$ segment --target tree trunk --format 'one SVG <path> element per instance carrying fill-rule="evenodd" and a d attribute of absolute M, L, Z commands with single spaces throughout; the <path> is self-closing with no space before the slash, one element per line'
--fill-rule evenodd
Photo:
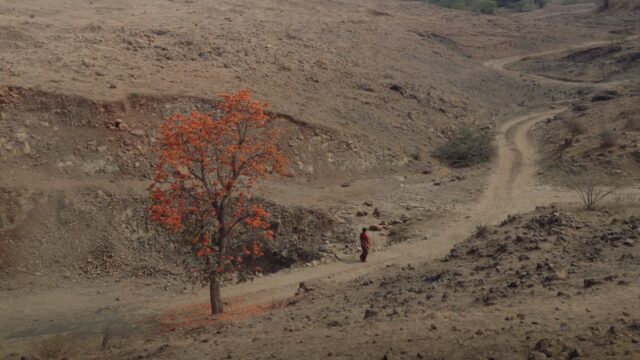
<path fill-rule="evenodd" d="M 223 312 L 223 304 L 221 299 L 220 282 L 219 277 L 213 276 L 210 281 L 210 300 L 212 316 L 213 315 L 219 314 Z"/>
<path fill-rule="evenodd" d="M 223 313 L 223 305 L 221 300 L 220 287 L 220 277 L 216 275 L 217 269 L 213 269 L 214 273 L 211 273 L 210 286 L 210 299 L 212 315 Z M 226 238 L 225 209 L 224 204 L 220 204 L 217 209 L 218 225 L 219 223 L 218 232 L 218 253 L 219 259 L 218 266 L 222 266 L 222 260 L 226 254 Z"/>

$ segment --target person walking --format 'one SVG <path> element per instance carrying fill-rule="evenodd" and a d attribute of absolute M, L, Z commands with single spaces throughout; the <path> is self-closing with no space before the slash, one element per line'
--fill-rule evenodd
<path fill-rule="evenodd" d="M 367 233 L 367 229 L 363 228 L 361 233 L 360 236 L 360 241 L 362 249 L 362 252 L 360 256 L 360 261 L 365 263 L 370 249 L 371 243 Z"/>

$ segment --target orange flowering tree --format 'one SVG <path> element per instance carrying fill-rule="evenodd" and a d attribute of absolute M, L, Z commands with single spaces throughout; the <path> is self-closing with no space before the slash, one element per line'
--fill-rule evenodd
<path fill-rule="evenodd" d="M 212 315 L 223 312 L 219 286 L 225 275 L 236 273 L 243 279 L 261 269 L 250 266 L 254 259 L 262 255 L 261 244 L 274 238 L 268 222 L 269 213 L 250 199 L 258 181 L 273 175 L 281 175 L 285 173 L 286 160 L 277 145 L 277 133 L 270 125 L 271 120 L 265 113 L 266 103 L 253 101 L 249 91 L 241 91 L 235 94 L 223 94 L 217 117 L 193 111 L 189 115 L 175 114 L 167 118 L 160 127 L 154 180 L 150 188 L 151 203 L 150 216 L 152 220 L 187 237 L 194 256 L 191 262 L 191 267 L 195 275 L 209 285 Z"/>

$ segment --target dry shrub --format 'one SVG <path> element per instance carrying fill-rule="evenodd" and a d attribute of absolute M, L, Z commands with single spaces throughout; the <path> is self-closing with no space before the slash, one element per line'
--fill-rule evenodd
<path fill-rule="evenodd" d="M 608 129 L 604 129 L 606 130 L 601 131 L 599 135 L 601 142 L 601 147 L 608 148 L 615 146 L 618 142 L 618 135 L 615 131 Z"/>
<path fill-rule="evenodd" d="M 409 227 L 405 224 L 401 224 L 393 227 L 390 231 L 388 236 L 389 238 L 389 244 L 395 244 L 402 243 L 410 239 L 410 231 Z"/>
<path fill-rule="evenodd" d="M 598 183 L 590 178 L 583 178 L 581 179 L 575 179 L 571 182 L 571 186 L 579 196 L 584 205 L 586 210 L 592 210 L 598 202 L 614 193 L 617 188 L 614 186 L 606 186 Z"/>
<path fill-rule="evenodd" d="M 487 162 L 494 157 L 496 150 L 493 141 L 493 133 L 479 129 L 465 128 L 460 130 L 457 134 L 446 143 L 438 147 L 434 153 L 434 156 L 443 161 L 452 167 L 457 168 L 467 167 Z"/>
<path fill-rule="evenodd" d="M 585 124 L 578 119 L 576 118 L 568 118 L 570 119 L 565 119 L 563 122 L 564 125 L 570 133 L 572 137 L 575 137 L 582 134 L 586 132 L 587 128 Z"/>
<path fill-rule="evenodd" d="M 66 341 L 62 337 L 58 336 L 53 336 L 43 341 L 38 348 L 38 355 L 44 359 L 59 359 L 63 357 L 63 354 L 66 350 Z"/>

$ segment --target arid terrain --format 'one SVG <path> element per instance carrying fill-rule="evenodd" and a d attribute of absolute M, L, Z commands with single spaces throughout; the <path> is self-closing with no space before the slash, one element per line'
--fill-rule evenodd
<path fill-rule="evenodd" d="M 303 1 L 119 0 L 0 0 L 0 359 L 271 359 L 640 359 L 640 8 L 634 0 L 611 0 L 607 10 L 594 3 L 563 5 L 559 1 L 527 13 L 504 11 L 491 15 L 441 8 L 423 1 L 385 0 Z M 148 193 L 159 123 L 171 113 L 215 110 L 220 94 L 246 88 L 269 105 L 269 113 L 285 133 L 280 143 L 294 176 L 266 181 L 261 196 L 278 228 L 262 260 L 265 274 L 249 282 L 224 286 L 225 314 L 211 317 L 206 291 L 188 281 L 182 262 L 188 253 L 173 236 L 149 222 Z M 496 154 L 490 162 L 465 168 L 451 167 L 436 158 L 433 152 L 466 127 L 492 132 Z M 580 176 L 617 191 L 588 211 L 570 184 Z M 368 263 L 359 263 L 358 230 L 368 226 L 374 247 Z"/>

